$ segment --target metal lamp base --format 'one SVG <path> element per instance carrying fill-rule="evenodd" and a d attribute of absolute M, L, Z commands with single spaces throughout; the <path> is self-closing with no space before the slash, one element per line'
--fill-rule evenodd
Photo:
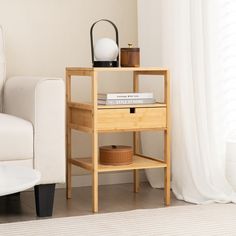
<path fill-rule="evenodd" d="M 93 67 L 119 67 L 119 62 L 117 61 L 94 61 L 93 63 Z"/>

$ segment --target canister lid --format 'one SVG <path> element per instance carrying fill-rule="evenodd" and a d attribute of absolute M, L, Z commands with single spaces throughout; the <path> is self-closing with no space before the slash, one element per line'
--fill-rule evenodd
<path fill-rule="evenodd" d="M 140 49 L 136 47 L 137 48 L 133 47 L 133 44 L 131 43 L 128 44 L 129 47 L 125 48 L 121 48 L 121 51 L 135 52 L 139 52 L 140 50 Z"/>
<path fill-rule="evenodd" d="M 110 151 L 114 152 L 118 151 L 116 152 L 127 151 L 131 151 L 132 149 L 132 147 L 131 146 L 117 145 L 110 145 L 108 146 L 102 146 L 101 145 L 100 150 L 105 151 Z"/>

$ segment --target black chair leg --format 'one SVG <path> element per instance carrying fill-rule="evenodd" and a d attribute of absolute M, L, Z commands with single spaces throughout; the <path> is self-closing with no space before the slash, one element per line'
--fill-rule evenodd
<path fill-rule="evenodd" d="M 44 184 L 42 185 L 38 185 L 34 187 L 35 196 L 35 200 L 37 216 L 40 217 L 47 217 L 52 216 L 53 208 L 54 196 L 55 188 L 55 184 Z"/>
<path fill-rule="evenodd" d="M 8 195 L 6 195 L 7 197 L 17 199 L 15 198 L 20 198 L 20 192 L 16 193 L 15 193 Z"/>

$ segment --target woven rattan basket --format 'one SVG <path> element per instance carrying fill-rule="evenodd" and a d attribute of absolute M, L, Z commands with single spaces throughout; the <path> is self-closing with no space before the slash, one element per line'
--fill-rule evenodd
<path fill-rule="evenodd" d="M 106 165 L 124 165 L 131 164 L 133 160 L 133 151 L 132 147 L 128 146 L 115 145 L 112 145 L 108 146 L 104 146 L 100 147 L 100 163 Z"/>

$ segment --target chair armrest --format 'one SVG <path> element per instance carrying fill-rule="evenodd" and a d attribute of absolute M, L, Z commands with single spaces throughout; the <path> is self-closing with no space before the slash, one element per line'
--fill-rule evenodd
<path fill-rule="evenodd" d="M 54 183 L 65 182 L 65 87 L 63 79 L 57 78 L 35 77 L 12 77 L 6 81 L 4 88 L 4 112 L 22 118 L 31 122 L 34 127 L 34 168 L 40 171 L 42 177 L 41 184 L 48 183 Z"/>

